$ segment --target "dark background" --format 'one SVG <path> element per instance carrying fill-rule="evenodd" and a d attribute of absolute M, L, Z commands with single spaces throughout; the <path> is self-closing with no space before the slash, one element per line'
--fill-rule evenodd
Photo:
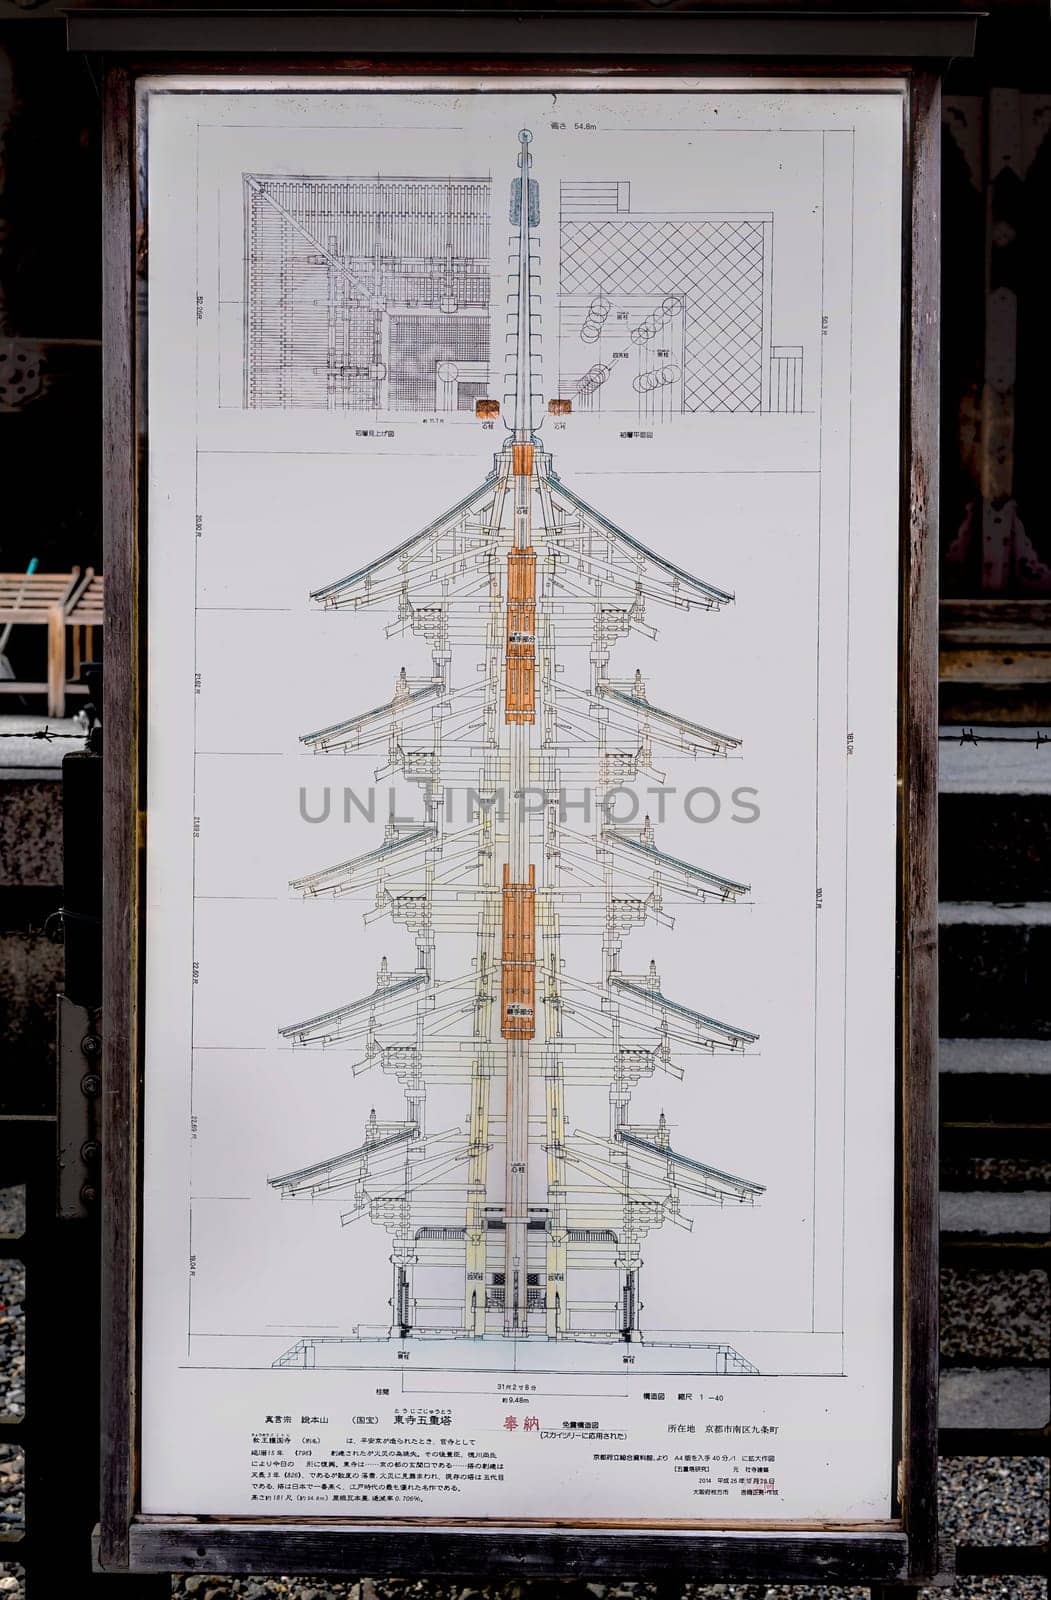
<path fill-rule="evenodd" d="M 972 1600 L 1048 1600 L 1048 1204 L 1051 1025 L 1051 753 L 1033 742 L 1051 731 L 1051 182 L 1051 28 L 1046 0 L 986 0 L 975 59 L 949 64 L 944 97 L 941 517 L 943 752 L 974 728 L 979 741 L 966 785 L 941 795 L 942 1381 L 940 1512 L 960 1570 L 954 1595 Z M 49 937 L 59 906 L 70 903 L 70 856 L 63 865 L 61 754 L 37 773 L 13 771 L 0 745 L 0 890 L 0 1414 L 0 1594 L 21 1562 L 31 1596 L 89 1594 L 149 1600 L 169 1592 L 168 1580 L 90 1578 L 89 1541 L 96 1500 L 97 1203 L 88 1200 L 82 1220 L 56 1223 L 54 1207 L 55 989 L 71 978 L 73 948 Z M 50 0 L 0 0 L 0 572 L 101 567 L 100 62 L 67 54 L 62 9 Z M 221 1600 L 231 1595 L 400 1600 L 556 1600 L 679 1600 L 694 1587 L 647 1582 L 469 1588 L 439 1574 L 415 1580 L 181 1580 L 176 1591 Z M 748 10 L 733 0 L 573 0 L 575 12 Z M 21 678 L 43 677 L 44 628 L 17 628 L 8 649 Z M 70 844 L 81 878 L 98 855 L 90 812 L 71 806 Z M 742 1600 L 762 1600 L 759 1589 L 728 1591 Z M 770 9 L 804 10 L 797 0 L 776 0 Z"/>
<path fill-rule="evenodd" d="M 1046 233 L 1051 232 L 1051 80 L 1047 7 L 1043 0 L 988 0 L 975 60 L 950 63 L 945 82 L 941 535 L 943 594 L 962 597 L 1051 596 L 1051 482 L 1046 467 L 1051 334 Z M 66 53 L 63 20 L 52 0 L 0 0 L 0 525 L 0 565 L 17 572 L 35 555 L 45 571 L 101 564 L 99 410 L 99 63 Z M 661 11 L 715 9 L 674 0 Z M 653 10 L 644 0 L 616 9 Z"/>

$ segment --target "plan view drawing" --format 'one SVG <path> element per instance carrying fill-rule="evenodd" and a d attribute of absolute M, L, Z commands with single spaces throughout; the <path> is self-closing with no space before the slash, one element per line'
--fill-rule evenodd
<path fill-rule="evenodd" d="M 244 405 L 254 409 L 322 409 L 338 411 L 469 412 L 488 388 L 490 340 L 490 180 L 405 177 L 338 178 L 246 174 L 243 179 L 245 232 L 244 339 Z"/>
<path fill-rule="evenodd" d="M 625 181 L 562 181 L 560 188 L 559 249 L 559 350 L 561 391 L 582 411 L 634 411 L 643 420 L 665 422 L 678 415 L 796 413 L 803 410 L 803 347 L 772 344 L 774 221 L 772 212 L 651 212 L 633 207 L 631 184 Z"/>
<path fill-rule="evenodd" d="M 390 1234 L 392 1278 L 389 1305 L 363 1301 L 354 1335 L 310 1333 L 277 1359 L 277 1367 L 383 1365 L 402 1341 L 442 1341 L 441 1365 L 526 1371 L 606 1369 L 630 1357 L 642 1371 L 753 1373 L 758 1369 L 731 1345 L 646 1326 L 643 1250 L 648 1233 L 669 1224 L 683 1229 L 683 1269 L 703 1273 L 703 1228 L 719 1226 L 713 1209 L 689 1241 L 700 1208 L 753 1205 L 764 1185 L 709 1163 L 702 1126 L 675 1128 L 676 1081 L 688 1075 L 741 1070 L 758 1037 L 747 1021 L 725 1020 L 716 996 L 666 994 L 654 960 L 625 961 L 626 940 L 651 922 L 670 929 L 677 904 L 730 905 L 749 896 L 749 886 L 661 849 L 651 818 L 623 824 L 603 797 L 642 777 L 659 784 L 661 757 L 725 760 L 741 741 L 649 699 L 642 673 L 612 658 L 631 633 L 655 638 L 652 615 L 667 607 L 714 614 L 734 596 L 662 557 L 583 500 L 559 476 L 541 437 L 538 264 L 539 186 L 531 174 L 530 133 L 522 130 L 511 196 L 512 254 L 506 395 L 477 408 L 508 431 L 484 482 L 417 534 L 312 597 L 327 610 L 381 609 L 391 641 L 413 634 L 431 649 L 430 674 L 416 678 L 392 660 L 393 695 L 302 738 L 314 752 L 378 751 L 378 778 L 398 777 L 419 788 L 419 819 L 390 818 L 382 842 L 366 853 L 294 880 L 293 889 L 307 897 L 365 897 L 367 923 L 401 925 L 415 940 L 415 964 L 401 970 L 380 944 L 375 987 L 280 1029 L 293 1050 L 342 1048 L 358 1071 L 381 1069 L 366 1126 L 330 1154 L 306 1150 L 301 1167 L 268 1178 L 282 1196 L 335 1200 L 343 1224 L 370 1221 Z M 633 1091 L 659 1073 L 668 1079 L 667 1107 L 649 1121 L 633 1120 Z M 566 792 L 598 796 L 589 816 L 564 805 Z M 461 1108 L 452 1126 L 433 1115 L 433 1101 Z M 472 805 L 453 819 L 447 797 L 467 792 Z"/>

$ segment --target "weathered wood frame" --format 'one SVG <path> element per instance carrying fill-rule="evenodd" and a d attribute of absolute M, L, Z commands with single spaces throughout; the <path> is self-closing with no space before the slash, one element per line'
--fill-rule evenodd
<path fill-rule="evenodd" d="M 489 1574 L 501 1576 L 676 1576 L 710 1582 L 812 1581 L 877 1585 L 913 1585 L 937 1573 L 937 970 L 936 966 L 937 638 L 937 507 L 940 79 L 935 65 L 904 61 L 771 64 L 763 70 L 802 76 L 904 77 L 908 83 L 902 245 L 904 262 L 898 792 L 898 1324 L 899 1440 L 894 1521 L 860 1525 L 740 1523 L 717 1529 L 686 1524 L 457 1523 L 428 1519 L 337 1521 L 143 1517 L 138 1512 L 139 1414 L 139 1299 L 143 1066 L 142 1017 L 145 852 L 143 699 L 146 238 L 142 171 L 136 156 L 135 79 L 146 72 L 421 73 L 437 66 L 403 59 L 274 59 L 148 59 L 107 66 L 104 83 L 104 405 L 106 628 L 104 830 L 104 1006 L 102 1364 L 102 1487 L 96 1561 L 106 1571 Z M 677 56 L 675 61 L 575 62 L 570 70 L 623 75 L 729 72 L 735 64 Z M 440 71 L 567 72 L 566 59 L 474 61 L 462 55 L 442 60 Z"/>

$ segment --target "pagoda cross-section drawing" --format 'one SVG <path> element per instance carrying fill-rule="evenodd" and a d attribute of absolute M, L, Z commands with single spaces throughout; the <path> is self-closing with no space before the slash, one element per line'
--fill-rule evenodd
<path fill-rule="evenodd" d="M 382 1365 L 403 1341 L 445 1341 L 445 1361 L 459 1366 L 584 1370 L 632 1356 L 642 1370 L 754 1373 L 746 1354 L 698 1330 L 671 1338 L 646 1326 L 643 1248 L 650 1231 L 675 1224 L 701 1270 L 704 1244 L 688 1238 L 699 1208 L 752 1205 L 764 1186 L 708 1162 L 704 1129 L 677 1120 L 674 1099 L 683 1076 L 746 1069 L 757 1031 L 724 1015 L 699 971 L 695 995 L 668 993 L 647 950 L 626 961 L 649 925 L 672 928 L 674 907 L 706 902 L 721 907 L 749 897 L 749 886 L 662 848 L 650 817 L 624 824 L 602 797 L 641 778 L 660 784 L 662 757 L 720 761 L 737 752 L 741 740 L 651 699 L 645 679 L 623 647 L 633 634 L 652 640 L 662 608 L 714 614 L 734 596 L 681 568 L 584 501 L 560 477 L 542 439 L 538 233 L 540 208 L 527 131 L 521 132 L 512 194 L 507 383 L 503 402 L 480 400 L 477 412 L 507 429 L 484 483 L 411 537 L 311 597 L 331 612 L 377 608 L 391 642 L 390 697 L 302 737 L 315 753 L 375 752 L 377 774 L 418 788 L 419 817 L 390 819 L 382 839 L 362 855 L 295 877 L 292 890 L 307 897 L 346 897 L 345 913 L 374 925 L 379 966 L 371 989 L 332 997 L 331 1009 L 280 1028 L 293 1052 L 338 1046 L 354 1071 L 375 1074 L 371 1113 L 335 1153 L 306 1149 L 299 1169 L 268 1177 L 282 1196 L 336 1199 L 343 1224 L 371 1222 L 389 1233 L 392 1275 L 389 1305 L 360 1302 L 360 1328 L 299 1339 L 277 1365 Z M 430 648 L 430 671 L 414 677 L 393 648 L 413 636 Z M 648 1121 L 632 1119 L 635 1090 L 660 1075 L 667 1081 L 663 1109 L 654 1093 Z M 382 930 L 395 923 L 415 941 L 415 960 L 398 962 L 399 931 L 384 952 Z M 567 790 L 599 797 L 590 810 L 564 806 Z M 434 1100 L 462 1108 L 452 1121 L 431 1114 Z M 449 795 L 469 797 L 453 815 Z"/>

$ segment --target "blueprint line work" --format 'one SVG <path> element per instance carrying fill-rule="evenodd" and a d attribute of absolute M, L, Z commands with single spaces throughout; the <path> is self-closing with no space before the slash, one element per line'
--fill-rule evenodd
<path fill-rule="evenodd" d="M 247 407 L 426 412 L 473 411 L 476 399 L 486 394 L 490 355 L 489 179 L 335 178 L 245 175 L 244 403 Z"/>
<path fill-rule="evenodd" d="M 583 832 L 567 824 L 558 799 L 570 773 L 602 794 L 646 775 L 657 780 L 662 755 L 726 762 L 742 741 L 651 701 L 642 673 L 614 666 L 613 649 L 634 633 L 653 638 L 652 614 L 667 606 L 708 616 L 731 606 L 733 594 L 664 559 L 586 503 L 561 478 L 544 443 L 538 258 L 539 192 L 526 129 L 521 133 L 511 199 L 508 359 L 501 418 L 507 434 L 482 485 L 413 537 L 312 597 L 327 612 L 377 607 L 389 615 L 388 637 L 421 636 L 432 652 L 428 675 L 396 671 L 391 698 L 301 737 L 319 755 L 376 750 L 379 777 L 400 777 L 419 788 L 420 818 L 391 820 L 382 843 L 359 857 L 299 875 L 291 888 L 309 898 L 363 895 L 373 901 L 365 920 L 401 924 L 415 937 L 416 965 L 397 972 L 383 954 L 373 990 L 281 1028 L 297 1073 L 301 1049 L 348 1049 L 357 1070 L 384 1073 L 363 1131 L 330 1156 L 304 1151 L 304 1164 L 268 1180 L 285 1197 L 338 1199 L 344 1225 L 369 1220 L 391 1236 L 390 1306 L 374 1305 L 353 1336 L 305 1336 L 277 1359 L 276 1366 L 357 1365 L 404 1341 L 455 1340 L 474 1344 L 481 1367 L 512 1340 L 516 1370 L 555 1370 L 575 1344 L 575 1368 L 608 1367 L 625 1347 L 669 1370 L 754 1373 L 747 1356 L 696 1331 L 673 1341 L 645 1328 L 642 1250 L 647 1233 L 670 1223 L 690 1232 L 697 1207 L 752 1206 L 764 1184 L 711 1163 L 690 1134 L 673 1139 L 675 1083 L 686 1074 L 744 1070 L 759 1041 L 753 1028 L 718 1018 L 718 997 L 666 995 L 655 961 L 625 971 L 624 941 L 649 923 L 672 928 L 679 903 L 725 908 L 750 895 L 750 886 L 659 848 L 653 822 L 623 827 L 603 805 Z M 659 1073 L 668 1077 L 673 1118 L 634 1119 L 633 1091 Z M 444 812 L 449 784 L 477 784 L 478 816 L 456 829 Z M 428 1102 L 436 1085 L 460 1087 L 461 1121 L 432 1127 Z M 564 940 L 577 935 L 599 963 L 589 974 L 565 958 Z M 588 677 L 574 685 L 564 667 L 568 652 L 587 653 Z M 469 964 L 457 966 L 455 934 L 474 937 Z M 604 306 L 595 301 L 588 314 L 599 338 Z"/>
<path fill-rule="evenodd" d="M 559 346 L 562 390 L 586 410 L 634 410 L 645 420 L 666 421 L 676 414 L 795 412 L 803 410 L 803 348 L 772 345 L 773 221 L 772 213 L 653 213 L 633 209 L 629 182 L 562 181 L 560 195 L 560 313 Z"/>

